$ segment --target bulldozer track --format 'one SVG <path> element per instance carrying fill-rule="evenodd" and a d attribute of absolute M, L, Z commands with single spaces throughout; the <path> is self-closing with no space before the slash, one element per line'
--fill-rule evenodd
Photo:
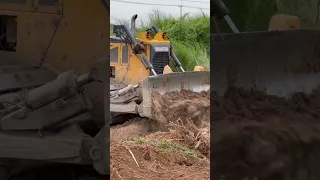
<path fill-rule="evenodd" d="M 2 65 L 0 68 L 0 82 L 1 86 L 0 91 L 0 117 L 1 123 L 0 134 L 0 140 L 2 145 L 1 149 L 0 166 L 0 180 L 34 180 L 39 179 L 84 180 L 101 180 L 106 178 L 106 176 L 99 175 L 91 166 L 68 165 L 63 163 L 56 164 L 45 160 L 47 153 L 60 146 L 57 144 L 45 147 L 39 138 L 43 135 L 31 130 L 19 130 L 19 129 L 33 126 L 31 122 L 29 125 L 23 125 L 23 121 L 19 122 L 14 120 L 6 121 L 11 115 L 13 113 L 24 108 L 29 109 L 27 102 L 29 93 L 34 89 L 53 81 L 59 76 L 52 71 L 44 68 L 37 68 L 30 66 Z M 67 153 L 77 149 L 75 141 L 77 141 L 73 135 L 67 133 L 65 137 L 57 137 L 49 138 L 48 141 L 55 141 L 54 138 L 62 138 L 68 145 L 67 149 L 65 149 L 61 146 L 60 152 Z M 44 159 L 43 163 L 38 166 L 36 166 L 33 160 L 27 161 L 19 159 L 32 154 L 38 147 L 42 148 L 43 156 L 35 154 L 31 156 L 37 159 L 45 158 Z M 32 118 L 35 124 L 43 122 L 49 119 L 44 113 L 43 119 Z M 18 128 L 16 133 L 11 131 L 6 131 L 5 128 Z M 92 118 L 91 116 L 81 116 L 86 120 Z M 14 150 L 15 146 L 20 147 L 25 147 L 20 150 Z M 51 175 L 54 174 L 59 175 L 55 177 Z M 82 136 L 84 135 L 90 137 L 82 132 Z M 26 117 L 23 114 L 21 118 Z M 45 135 L 49 133 L 44 133 Z"/>

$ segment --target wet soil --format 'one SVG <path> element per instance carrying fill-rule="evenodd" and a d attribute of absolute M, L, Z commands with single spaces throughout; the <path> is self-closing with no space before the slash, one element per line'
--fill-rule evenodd
<path fill-rule="evenodd" d="M 309 95 L 302 93 L 296 93 L 289 99 L 267 95 L 261 92 L 236 88 L 229 88 L 223 96 L 219 96 L 215 93 L 212 93 L 212 120 L 211 125 L 213 134 L 211 139 L 212 147 L 211 152 L 213 173 L 210 175 L 215 179 L 219 179 L 223 173 L 228 180 L 239 180 L 248 177 L 248 179 L 271 180 L 277 179 L 290 180 L 313 180 L 320 179 L 320 140 L 320 90 L 315 90 Z"/>
<path fill-rule="evenodd" d="M 148 136 L 144 136 L 140 141 L 136 140 L 130 141 L 115 141 L 111 142 L 111 179 L 121 179 L 144 180 L 155 179 L 153 180 L 178 179 L 183 180 L 192 179 L 209 180 L 210 176 L 209 167 L 209 159 L 190 156 L 186 156 L 185 152 L 173 151 L 168 147 L 172 144 L 181 144 L 174 135 L 167 133 L 159 133 L 159 132 Z M 163 143 L 163 146 L 154 144 L 150 142 Z M 168 142 L 166 146 L 164 142 Z"/>
<path fill-rule="evenodd" d="M 202 127 L 204 123 L 210 122 L 210 92 L 204 92 L 198 93 L 186 90 L 183 90 L 179 92 L 173 92 L 167 93 L 161 96 L 159 93 L 153 93 L 152 96 L 154 107 L 154 114 L 157 120 L 166 125 L 169 122 L 174 122 L 180 119 L 180 120 L 184 121 L 185 120 L 192 119 L 194 124 L 198 127 Z"/>

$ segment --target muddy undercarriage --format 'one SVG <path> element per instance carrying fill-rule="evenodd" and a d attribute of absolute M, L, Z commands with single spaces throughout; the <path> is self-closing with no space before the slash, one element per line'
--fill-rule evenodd
<path fill-rule="evenodd" d="M 59 74 L 49 69 L 43 68 L 37 68 L 26 66 L 8 65 L 0 66 L 0 142 L 1 146 L 0 153 L 0 179 L 3 180 L 24 180 L 47 179 L 105 179 L 109 171 L 108 158 L 103 149 L 107 140 L 106 136 L 107 132 L 104 115 L 103 93 L 103 85 L 98 82 L 94 82 L 92 74 L 93 71 L 82 76 L 77 76 L 73 71 L 69 71 Z M 53 177 L 56 175 L 60 177 Z"/>

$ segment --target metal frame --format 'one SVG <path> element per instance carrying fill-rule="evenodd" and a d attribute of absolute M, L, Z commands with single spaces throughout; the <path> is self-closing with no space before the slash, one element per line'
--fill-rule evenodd
<path fill-rule="evenodd" d="M 31 12 L 32 10 L 32 8 L 34 0 L 26 0 L 26 3 L 25 4 L 13 3 L 4 3 L 6 2 L 0 3 L 0 10 L 9 10 L 20 11 L 24 11 Z"/>
<path fill-rule="evenodd" d="M 58 0 L 58 4 L 56 6 L 52 6 L 40 5 L 39 0 L 26 0 L 26 2 L 25 4 L 13 3 L 6 3 L 4 2 L 0 3 L 0 10 L 7 10 L 31 12 L 45 13 L 54 14 L 62 14 L 63 6 L 63 0 Z"/>
<path fill-rule="evenodd" d="M 62 14 L 63 6 L 63 2 L 62 0 L 58 0 L 58 4 L 55 6 L 40 5 L 39 0 L 34 0 L 34 11 L 36 12 L 45 13 Z"/>

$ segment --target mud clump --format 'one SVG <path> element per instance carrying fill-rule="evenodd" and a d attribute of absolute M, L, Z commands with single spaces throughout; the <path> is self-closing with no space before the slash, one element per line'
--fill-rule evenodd
<path fill-rule="evenodd" d="M 204 155 L 209 158 L 210 156 L 210 91 L 206 92 L 204 91 L 199 93 L 188 90 L 183 90 L 179 92 L 169 92 L 162 95 L 156 92 L 153 93 L 152 96 L 154 108 L 154 114 L 157 120 L 161 124 L 166 124 L 168 128 L 178 136 L 181 140 L 182 138 L 184 142 L 189 148 L 196 149 Z"/>
<path fill-rule="evenodd" d="M 290 99 L 267 95 L 262 92 L 251 90 L 246 90 L 239 88 L 229 88 L 222 97 L 213 92 L 212 101 L 212 136 L 211 141 L 213 148 L 211 150 L 213 173 L 210 175 L 215 179 L 219 179 L 223 173 L 230 180 L 237 180 L 245 178 L 251 179 L 266 180 L 280 179 L 289 180 L 313 180 L 320 179 L 320 174 L 319 170 L 320 160 L 320 90 L 315 90 L 309 95 L 302 93 L 296 93 Z"/>
<path fill-rule="evenodd" d="M 180 119 L 180 120 L 184 121 L 192 119 L 194 124 L 198 127 L 204 126 L 204 123 L 210 123 L 210 92 L 204 92 L 198 93 L 191 91 L 187 90 L 183 90 L 179 92 L 171 92 L 161 95 L 156 92 L 152 93 L 152 97 L 154 109 L 154 115 L 158 121 L 164 124 L 168 124 L 170 122 L 174 122 Z"/>
<path fill-rule="evenodd" d="M 241 89 L 233 88 L 229 88 L 226 92 L 223 97 L 219 97 L 216 93 L 213 93 L 213 108 L 214 122 L 223 120 L 234 121 L 240 121 L 242 122 L 246 120 L 255 121 L 266 121 L 273 120 L 290 121 L 288 122 L 297 121 L 314 121 L 318 122 L 320 115 L 319 111 L 320 103 L 320 94 L 319 90 L 315 90 L 309 95 L 302 93 L 297 93 L 293 95 L 290 99 L 287 99 L 282 97 L 267 95 L 265 93 L 258 91 L 252 91 Z"/>

